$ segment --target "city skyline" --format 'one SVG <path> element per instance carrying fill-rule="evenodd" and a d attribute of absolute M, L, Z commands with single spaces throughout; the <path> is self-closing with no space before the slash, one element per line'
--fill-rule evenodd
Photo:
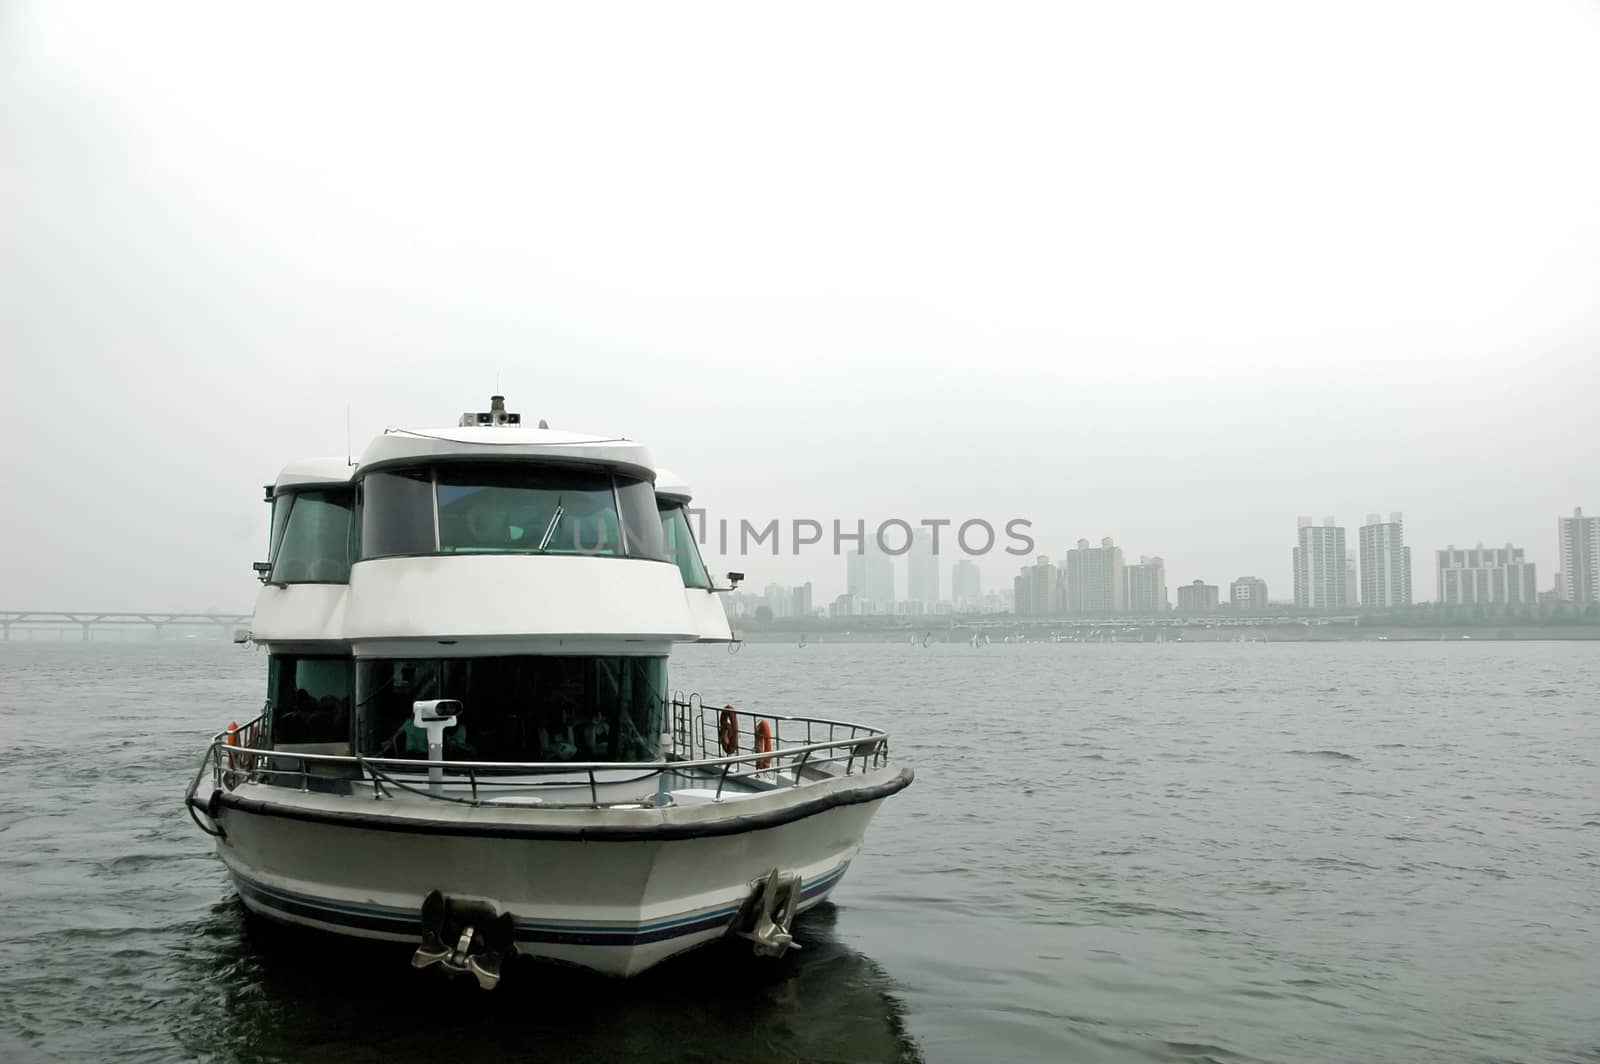
<path fill-rule="evenodd" d="M 1232 576 L 1201 575 L 1175 584 L 1177 601 L 1168 601 L 1168 576 L 1162 555 L 1140 555 L 1138 563 L 1129 563 L 1113 537 L 1102 537 L 1097 547 L 1081 536 L 1054 561 L 1044 551 L 1029 559 L 971 558 L 942 542 L 936 553 L 926 537 L 914 534 L 905 551 L 890 555 L 869 544 L 864 554 L 846 553 L 847 589 L 841 596 L 818 594 L 812 612 L 824 614 L 828 603 L 855 595 L 855 613 L 930 614 L 959 612 L 959 602 L 968 602 L 971 612 L 1014 612 L 1026 616 L 1146 613 L 1142 606 L 1165 602 L 1155 612 L 1202 608 L 1260 609 L 1296 605 L 1295 597 L 1271 596 L 1271 583 L 1249 573 Z M 1297 520 L 1296 564 L 1303 545 L 1325 541 L 1326 573 L 1308 555 L 1308 563 L 1334 602 L 1297 608 L 1352 611 L 1391 608 L 1415 603 L 1520 605 L 1538 603 L 1555 595 L 1582 605 L 1600 600 L 1600 588 L 1583 598 L 1582 588 L 1600 581 L 1600 518 L 1587 517 L 1576 507 L 1572 516 L 1558 516 L 1555 552 L 1588 560 L 1569 596 L 1561 569 L 1546 577 L 1548 587 L 1537 586 L 1539 567 L 1523 545 L 1424 547 L 1421 563 L 1432 570 L 1421 583 L 1415 579 L 1413 551 L 1405 539 L 1403 514 L 1368 513 L 1357 538 L 1357 549 L 1343 549 L 1345 528 L 1331 514 L 1318 522 L 1303 516 Z M 874 571 L 877 589 L 899 589 L 899 557 L 905 557 L 907 595 L 870 598 L 851 591 L 856 572 Z M 920 577 L 928 587 L 951 590 L 933 599 L 911 595 L 912 566 L 932 566 Z M 963 586 L 990 590 L 958 599 Z M 1431 598 L 1416 595 L 1416 587 L 1434 589 Z M 1002 576 L 984 575 L 986 568 L 1002 570 Z M 1074 593 L 1073 574 L 1080 580 Z"/>

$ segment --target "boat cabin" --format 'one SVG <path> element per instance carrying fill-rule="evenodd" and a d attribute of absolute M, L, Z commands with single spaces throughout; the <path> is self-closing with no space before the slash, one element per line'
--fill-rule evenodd
<path fill-rule="evenodd" d="M 690 526 L 688 488 L 675 478 L 658 476 L 645 449 L 631 441 L 523 427 L 497 398 L 489 415 L 466 415 L 457 427 L 423 432 L 391 431 L 373 441 L 357 460 L 319 459 L 290 465 L 266 491 L 272 510 L 268 558 L 255 566 L 262 582 L 251 638 L 270 649 L 268 691 L 262 741 L 285 752 L 427 759 L 428 741 L 411 717 L 414 702 L 453 699 L 465 708 L 444 737 L 447 760 L 515 762 L 639 762 L 659 759 L 668 705 L 667 656 L 673 643 L 734 638 Z"/>

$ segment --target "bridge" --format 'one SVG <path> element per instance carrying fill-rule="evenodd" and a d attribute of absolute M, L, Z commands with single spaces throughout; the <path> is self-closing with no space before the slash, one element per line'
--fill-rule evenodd
<path fill-rule="evenodd" d="M 37 633 L 54 633 L 56 639 L 66 639 L 67 633 L 77 630 L 82 641 L 89 641 L 97 634 L 108 635 L 114 631 L 119 639 L 126 639 L 130 632 L 160 640 L 169 629 L 180 629 L 184 634 L 212 638 L 231 638 L 235 629 L 249 624 L 251 617 L 247 614 L 190 612 L 126 611 L 0 610 L 0 640 L 11 640 L 13 629 L 32 641 Z"/>

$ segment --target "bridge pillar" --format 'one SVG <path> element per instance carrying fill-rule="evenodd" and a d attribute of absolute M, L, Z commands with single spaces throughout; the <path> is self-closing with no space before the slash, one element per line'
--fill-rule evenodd
<path fill-rule="evenodd" d="M 90 623 L 88 622 L 81 622 L 82 636 L 82 641 L 87 642 L 91 640 Z"/>
<path fill-rule="evenodd" d="M 156 641 L 160 641 L 163 639 L 164 627 L 164 622 L 155 622 L 153 625 Z"/>

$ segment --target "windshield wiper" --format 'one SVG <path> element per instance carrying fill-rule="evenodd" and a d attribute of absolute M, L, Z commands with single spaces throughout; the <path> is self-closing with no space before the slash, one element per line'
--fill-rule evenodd
<path fill-rule="evenodd" d="M 555 511 L 536 549 L 538 553 L 544 553 L 555 532 L 557 526 L 564 512 L 563 506 L 558 503 Z"/>

